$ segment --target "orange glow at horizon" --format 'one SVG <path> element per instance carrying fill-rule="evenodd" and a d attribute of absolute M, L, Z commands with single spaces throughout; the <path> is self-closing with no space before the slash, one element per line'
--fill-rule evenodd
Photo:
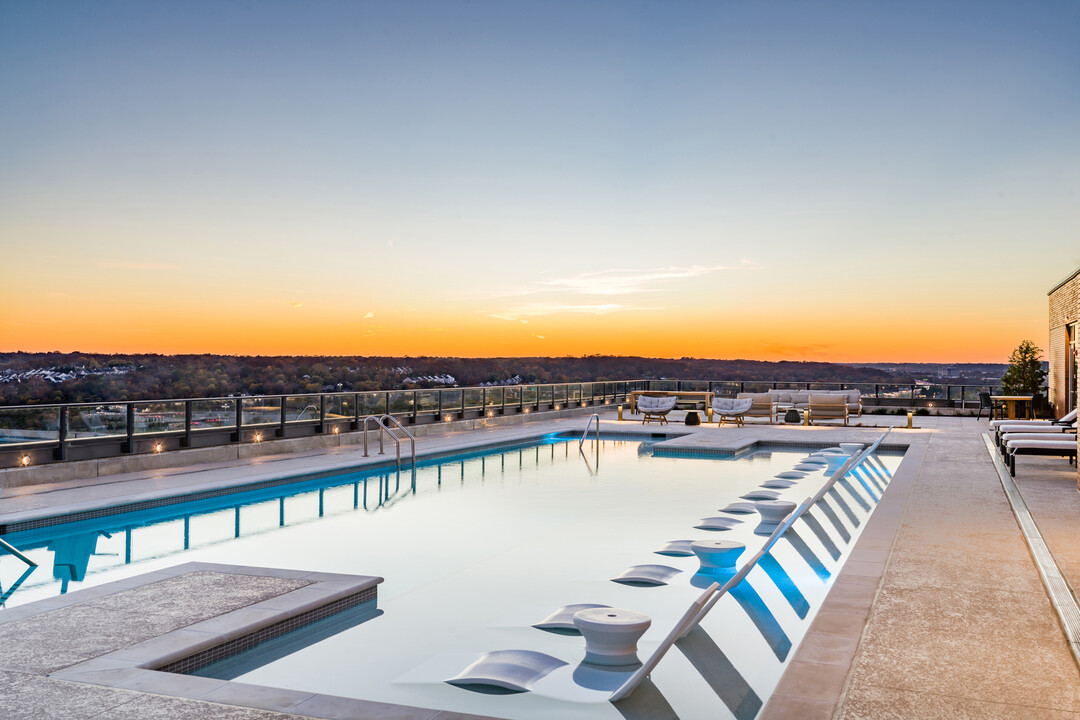
<path fill-rule="evenodd" d="M 289 310 L 202 308 L 181 312 L 174 308 L 132 307 L 114 316 L 78 307 L 0 318 L 0 351 L 189 354 L 256 355 L 527 357 L 595 355 L 840 362 L 1007 362 L 1008 354 L 1024 338 L 1046 349 L 1046 329 L 1039 319 L 1017 312 L 1015 317 L 969 317 L 953 322 L 930 323 L 912 316 L 886 318 L 874 308 L 849 307 L 816 320 L 817 312 L 744 311 L 728 316 L 700 307 L 690 312 L 668 313 L 557 314 L 523 323 L 498 320 L 477 312 L 436 314 L 401 310 L 358 321 L 354 313 L 328 312 L 316 315 Z"/>

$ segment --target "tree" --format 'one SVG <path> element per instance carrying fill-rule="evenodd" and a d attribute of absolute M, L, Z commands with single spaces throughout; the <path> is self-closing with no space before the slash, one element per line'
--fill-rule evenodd
<path fill-rule="evenodd" d="M 1036 409 L 1041 407 L 1043 401 L 1041 389 L 1048 373 L 1043 369 L 1041 359 L 1041 349 L 1034 345 L 1031 341 L 1025 340 L 1010 354 L 1010 365 L 1002 377 L 1002 390 L 1005 395 L 1033 395 L 1033 405 Z"/>

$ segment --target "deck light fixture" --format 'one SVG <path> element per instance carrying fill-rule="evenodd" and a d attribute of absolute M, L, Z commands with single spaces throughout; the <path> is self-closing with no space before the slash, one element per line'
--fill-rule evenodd
<path fill-rule="evenodd" d="M 339 427 L 335 425 L 332 430 L 332 433 L 335 434 L 339 434 Z"/>
<path fill-rule="evenodd" d="M 29 455 L 23 455 L 20 459 L 21 465 L 25 467 L 30 465 L 31 459 Z"/>
<path fill-rule="evenodd" d="M 907 414 L 907 429 L 913 429 L 913 412 L 909 411 Z"/>
<path fill-rule="evenodd" d="M 162 452 L 163 448 L 163 444 L 159 441 L 154 444 L 153 448 L 155 453 L 158 453 Z"/>
<path fill-rule="evenodd" d="M 444 416 L 444 421 L 447 422 L 451 422 L 452 420 L 452 416 L 448 414 Z"/>
<path fill-rule="evenodd" d="M 262 433 L 260 432 L 256 432 L 254 436 L 254 441 L 257 442 L 261 442 L 262 438 Z"/>

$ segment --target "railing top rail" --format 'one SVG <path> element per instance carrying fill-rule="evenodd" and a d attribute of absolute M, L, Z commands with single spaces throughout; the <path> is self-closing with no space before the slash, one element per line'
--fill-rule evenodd
<path fill-rule="evenodd" d="M 995 388 L 1001 383 L 934 383 L 903 381 L 821 380 L 758 380 L 710 379 L 627 379 L 623 380 L 602 380 L 550 383 L 525 383 L 518 385 L 445 387 L 431 388 L 391 388 L 387 389 L 267 394 L 177 398 L 148 398 L 124 400 L 120 399 L 51 403 L 38 403 L 0 406 L 0 411 L 41 410 L 60 408 L 92 408 L 114 405 L 179 404 L 189 402 L 221 402 L 234 404 L 238 401 L 279 401 L 291 398 L 315 397 L 340 398 L 393 393 L 488 390 L 513 390 L 580 385 L 599 385 L 645 383 L 677 383 L 682 382 L 709 383 L 715 385 L 780 385 L 802 386 L 811 385 L 896 387 L 985 388 Z M 1040 388 L 1045 391 L 1049 386 L 1045 385 Z"/>

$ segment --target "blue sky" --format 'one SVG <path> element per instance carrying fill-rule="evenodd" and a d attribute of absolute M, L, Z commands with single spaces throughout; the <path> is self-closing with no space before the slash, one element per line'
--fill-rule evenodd
<path fill-rule="evenodd" d="M 19 273 L 0 290 L 3 348 L 220 352 L 502 354 L 627 353 L 799 359 L 998 360 L 1026 336 L 1045 346 L 1047 289 L 1080 264 L 1080 3 L 673 2 L 359 2 L 19 3 L 6 0 L 0 11 L 0 240 Z M 858 337 L 823 337 L 817 327 L 876 326 Z M 137 322 L 117 325 L 104 317 L 131 303 Z M 247 320 L 239 331 L 221 308 L 239 309 Z"/>

